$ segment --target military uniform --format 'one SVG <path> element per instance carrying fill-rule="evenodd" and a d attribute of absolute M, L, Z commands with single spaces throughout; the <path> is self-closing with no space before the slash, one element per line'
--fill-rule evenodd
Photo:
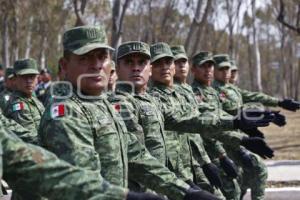
<path fill-rule="evenodd" d="M 118 107 L 112 107 L 108 101 L 106 95 L 94 96 L 91 100 L 78 95 L 77 91 L 67 91 L 66 93 L 72 96 L 64 99 L 54 99 L 52 104 L 47 106 L 46 111 L 41 121 L 39 133 L 43 146 L 53 152 L 59 157 L 74 165 L 87 169 L 99 172 L 105 180 L 116 185 L 124 187 L 128 187 L 128 178 L 144 185 L 173 199 L 183 199 L 189 186 L 179 179 L 153 157 L 150 154 L 143 144 L 138 141 L 136 136 L 132 133 L 128 132 L 126 126 L 118 112 Z M 102 28 L 85 26 L 75 28 L 68 31 L 64 34 L 64 47 L 67 48 L 69 44 L 79 39 L 87 41 L 82 45 L 92 45 L 95 50 L 99 45 L 103 46 L 106 40 Z M 96 35 L 102 36 L 91 41 L 89 34 L 84 33 L 92 31 L 96 31 Z M 139 126 L 137 123 L 133 125 Z"/>
<path fill-rule="evenodd" d="M 9 118 L 14 120 L 25 128 L 29 130 L 33 130 L 32 133 L 37 133 L 38 128 L 41 117 L 44 111 L 44 107 L 40 101 L 34 96 L 30 97 L 25 96 L 25 94 L 20 91 L 14 91 L 11 95 L 6 107 L 6 108 L 3 112 L 5 116 Z M 14 70 L 17 75 L 34 74 L 38 74 L 37 68 L 35 60 L 31 59 L 22 59 L 24 60 L 19 60 L 15 62 L 14 66 Z M 37 145 L 37 134 L 24 137 L 30 138 L 31 142 Z"/>
<path fill-rule="evenodd" d="M 123 200 L 126 196 L 127 190 L 118 186 L 114 186 L 103 180 L 99 173 L 85 170 L 75 167 L 59 159 L 53 154 L 37 146 L 24 143 L 14 134 L 5 128 L 0 129 L 0 148 L 1 146 L 0 156 L 3 157 L 3 179 L 7 182 L 14 192 L 17 192 L 20 197 L 24 199 L 34 199 L 40 196 L 46 197 L 50 199 L 55 199 L 59 200 L 64 199 L 97 199 L 101 200 L 108 199 Z M 2 161 L 1 163 L 1 170 L 2 168 Z"/>
<path fill-rule="evenodd" d="M 242 193 L 242 195 L 246 193 L 247 188 L 251 188 L 251 195 L 252 199 L 258 199 L 256 200 L 264 199 L 264 193 L 268 174 L 266 165 L 265 165 L 260 157 L 255 154 L 251 153 L 252 163 L 253 167 L 250 168 L 246 166 L 238 159 L 235 160 L 240 163 L 239 164 L 243 166 L 243 172 L 241 177 L 240 182 Z M 222 104 L 222 109 L 231 114 L 236 114 L 238 110 L 243 104 L 243 98 L 236 87 L 231 84 L 225 84 L 215 80 L 213 83 L 213 87 L 218 91 L 219 97 Z M 217 63 L 229 62 L 228 56 L 224 55 L 219 55 L 214 57 Z M 270 105 L 274 105 L 277 100 L 273 98 L 269 98 L 270 102 Z M 266 100 L 268 99 L 267 96 L 262 94 L 257 97 Z M 253 96 L 249 95 L 248 98 L 253 100 Z M 228 66 L 230 67 L 230 62 Z"/>

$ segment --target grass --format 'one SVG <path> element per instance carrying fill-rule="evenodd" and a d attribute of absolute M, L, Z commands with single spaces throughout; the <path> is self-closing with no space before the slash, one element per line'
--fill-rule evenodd
<path fill-rule="evenodd" d="M 291 112 L 282 110 L 281 113 L 285 115 L 287 120 L 287 124 L 283 127 L 276 127 L 278 126 L 272 124 L 268 127 L 262 128 L 260 128 L 261 131 L 265 133 L 266 140 L 269 145 L 275 150 L 275 156 L 272 160 L 300 160 L 300 111 L 295 112 Z"/>

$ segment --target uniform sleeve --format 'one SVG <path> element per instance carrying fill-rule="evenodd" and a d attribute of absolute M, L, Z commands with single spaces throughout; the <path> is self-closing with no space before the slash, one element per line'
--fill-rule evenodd
<path fill-rule="evenodd" d="M 253 92 L 246 90 L 240 89 L 239 87 L 239 91 L 242 96 L 244 104 L 245 103 L 253 102 L 257 102 L 261 103 L 266 106 L 271 106 L 275 107 L 278 106 L 279 99 L 265 94 L 260 92 Z"/>
<path fill-rule="evenodd" d="M 6 117 L 1 114 L 0 117 L 1 122 L 2 122 L 4 127 L 11 131 L 15 134 L 25 142 L 33 144 L 38 144 L 38 142 L 37 133 L 35 129 L 33 130 L 29 130 L 25 128 L 19 124 L 15 121 L 11 119 L 6 118 Z"/>
<path fill-rule="evenodd" d="M 91 170 L 98 170 L 99 173 L 100 166 L 100 162 L 98 154 L 94 148 L 93 139 L 93 131 L 89 122 L 84 114 L 80 112 L 79 108 L 68 102 L 60 105 L 64 106 L 65 112 L 63 116 L 52 118 L 50 113 L 51 109 L 50 104 L 42 117 L 39 129 L 39 139 L 42 146 L 57 155 L 59 158 L 64 160 L 73 165 L 85 168 Z"/>
<path fill-rule="evenodd" d="M 192 154 L 193 159 L 194 159 L 202 166 L 211 162 L 211 161 L 208 155 L 204 146 L 203 140 L 202 139 L 200 135 L 191 135 L 189 136 L 191 148 Z"/>
<path fill-rule="evenodd" d="M 214 114 L 211 115 L 201 114 L 196 107 L 193 112 L 185 112 L 182 110 L 177 108 L 176 105 L 172 105 L 167 98 L 160 96 L 160 100 L 165 121 L 165 130 L 175 130 L 179 132 L 183 132 L 195 133 L 199 134 L 204 138 L 212 138 L 220 140 L 221 142 L 230 140 L 234 146 L 239 146 L 240 142 L 244 135 L 234 134 L 229 134 L 226 130 L 233 130 L 233 119 L 230 115 L 220 117 Z"/>
<path fill-rule="evenodd" d="M 226 154 L 226 150 L 224 149 L 223 145 L 220 141 L 213 139 L 205 139 L 204 142 L 205 149 L 206 149 L 211 158 L 211 159 L 215 159 L 220 157 L 221 155 Z"/>
<path fill-rule="evenodd" d="M 147 149 L 140 143 L 138 141 L 135 135 L 128 133 L 128 150 L 129 172 L 129 179 L 136 181 L 155 191 L 166 195 L 170 198 L 176 200 L 183 199 L 186 193 L 186 190 L 190 187 L 185 182 L 177 178 L 174 173 L 171 172 L 164 166 L 158 160 L 151 156 Z"/>
<path fill-rule="evenodd" d="M 67 199 L 81 199 L 118 200 L 125 199 L 127 191 L 124 189 L 110 184 L 101 177 L 99 173 L 82 169 L 71 165 L 59 159 L 53 154 L 37 146 L 24 143 L 12 133 L 7 134 L 7 130 L 1 129 L 0 135 L 2 140 L 3 156 L 4 178 L 12 189 L 25 199 L 31 199 L 32 195 L 39 195 L 54 200 Z"/>

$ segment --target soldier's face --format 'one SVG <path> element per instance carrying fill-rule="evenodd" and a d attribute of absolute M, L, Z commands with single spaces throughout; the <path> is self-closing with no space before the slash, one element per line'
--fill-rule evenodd
<path fill-rule="evenodd" d="M 37 75 L 35 74 L 28 74 L 24 75 L 17 75 L 16 78 L 16 84 L 17 90 L 22 92 L 26 94 L 29 97 L 31 97 L 34 90 L 36 86 L 37 82 Z"/>
<path fill-rule="evenodd" d="M 132 82 L 136 89 L 138 90 L 146 86 L 148 82 L 151 75 L 151 71 L 150 58 L 147 56 L 142 54 L 136 53 L 125 56 L 118 60 L 117 71 L 118 76 L 120 81 L 128 81 Z"/>
<path fill-rule="evenodd" d="M 195 79 L 200 82 L 204 84 L 207 84 L 211 82 L 213 78 L 214 70 L 214 66 L 212 62 L 206 62 L 199 66 L 194 66 L 192 69 L 193 74 Z"/>
<path fill-rule="evenodd" d="M 96 49 L 82 55 L 76 55 L 72 53 L 66 58 L 61 59 L 60 64 L 65 75 L 65 79 L 69 81 L 84 94 L 93 96 L 94 95 L 99 95 L 107 86 L 110 74 L 111 68 L 110 61 L 111 63 L 111 57 L 109 51 L 106 49 Z"/>
<path fill-rule="evenodd" d="M 231 76 L 229 81 L 230 83 L 235 84 L 237 82 L 238 76 L 238 71 L 236 70 L 231 70 Z"/>
<path fill-rule="evenodd" d="M 5 81 L 5 87 L 7 87 L 9 89 L 13 89 L 15 87 L 16 77 L 15 76 L 6 80 Z"/>
<path fill-rule="evenodd" d="M 172 86 L 173 84 L 173 79 L 175 72 L 175 65 L 173 59 L 174 58 L 165 57 L 160 59 L 152 63 L 152 79 L 153 81 L 161 83 L 168 86 Z"/>
<path fill-rule="evenodd" d="M 115 70 L 111 70 L 109 79 L 108 84 L 109 85 L 111 86 L 115 84 L 118 78 L 118 77 Z"/>
<path fill-rule="evenodd" d="M 188 75 L 189 69 L 189 64 L 187 60 L 188 59 L 182 58 L 180 59 L 179 59 L 174 62 L 175 64 L 175 74 L 174 78 L 176 78 L 182 81 L 185 81 Z"/>
<path fill-rule="evenodd" d="M 230 68 L 228 67 L 224 67 L 220 69 L 215 69 L 214 76 L 214 78 L 218 81 L 222 82 L 223 83 L 229 83 L 230 77 L 231 77 Z"/>

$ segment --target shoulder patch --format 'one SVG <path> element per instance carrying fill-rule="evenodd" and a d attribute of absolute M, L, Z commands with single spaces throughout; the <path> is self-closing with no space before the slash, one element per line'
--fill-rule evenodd
<path fill-rule="evenodd" d="M 53 105 L 51 108 L 51 117 L 53 118 L 60 117 L 65 115 L 65 105 L 63 104 L 55 104 L 57 105 Z"/>
<path fill-rule="evenodd" d="M 14 112 L 15 111 L 19 111 L 24 109 L 24 102 L 20 102 L 13 104 L 12 108 Z"/>

